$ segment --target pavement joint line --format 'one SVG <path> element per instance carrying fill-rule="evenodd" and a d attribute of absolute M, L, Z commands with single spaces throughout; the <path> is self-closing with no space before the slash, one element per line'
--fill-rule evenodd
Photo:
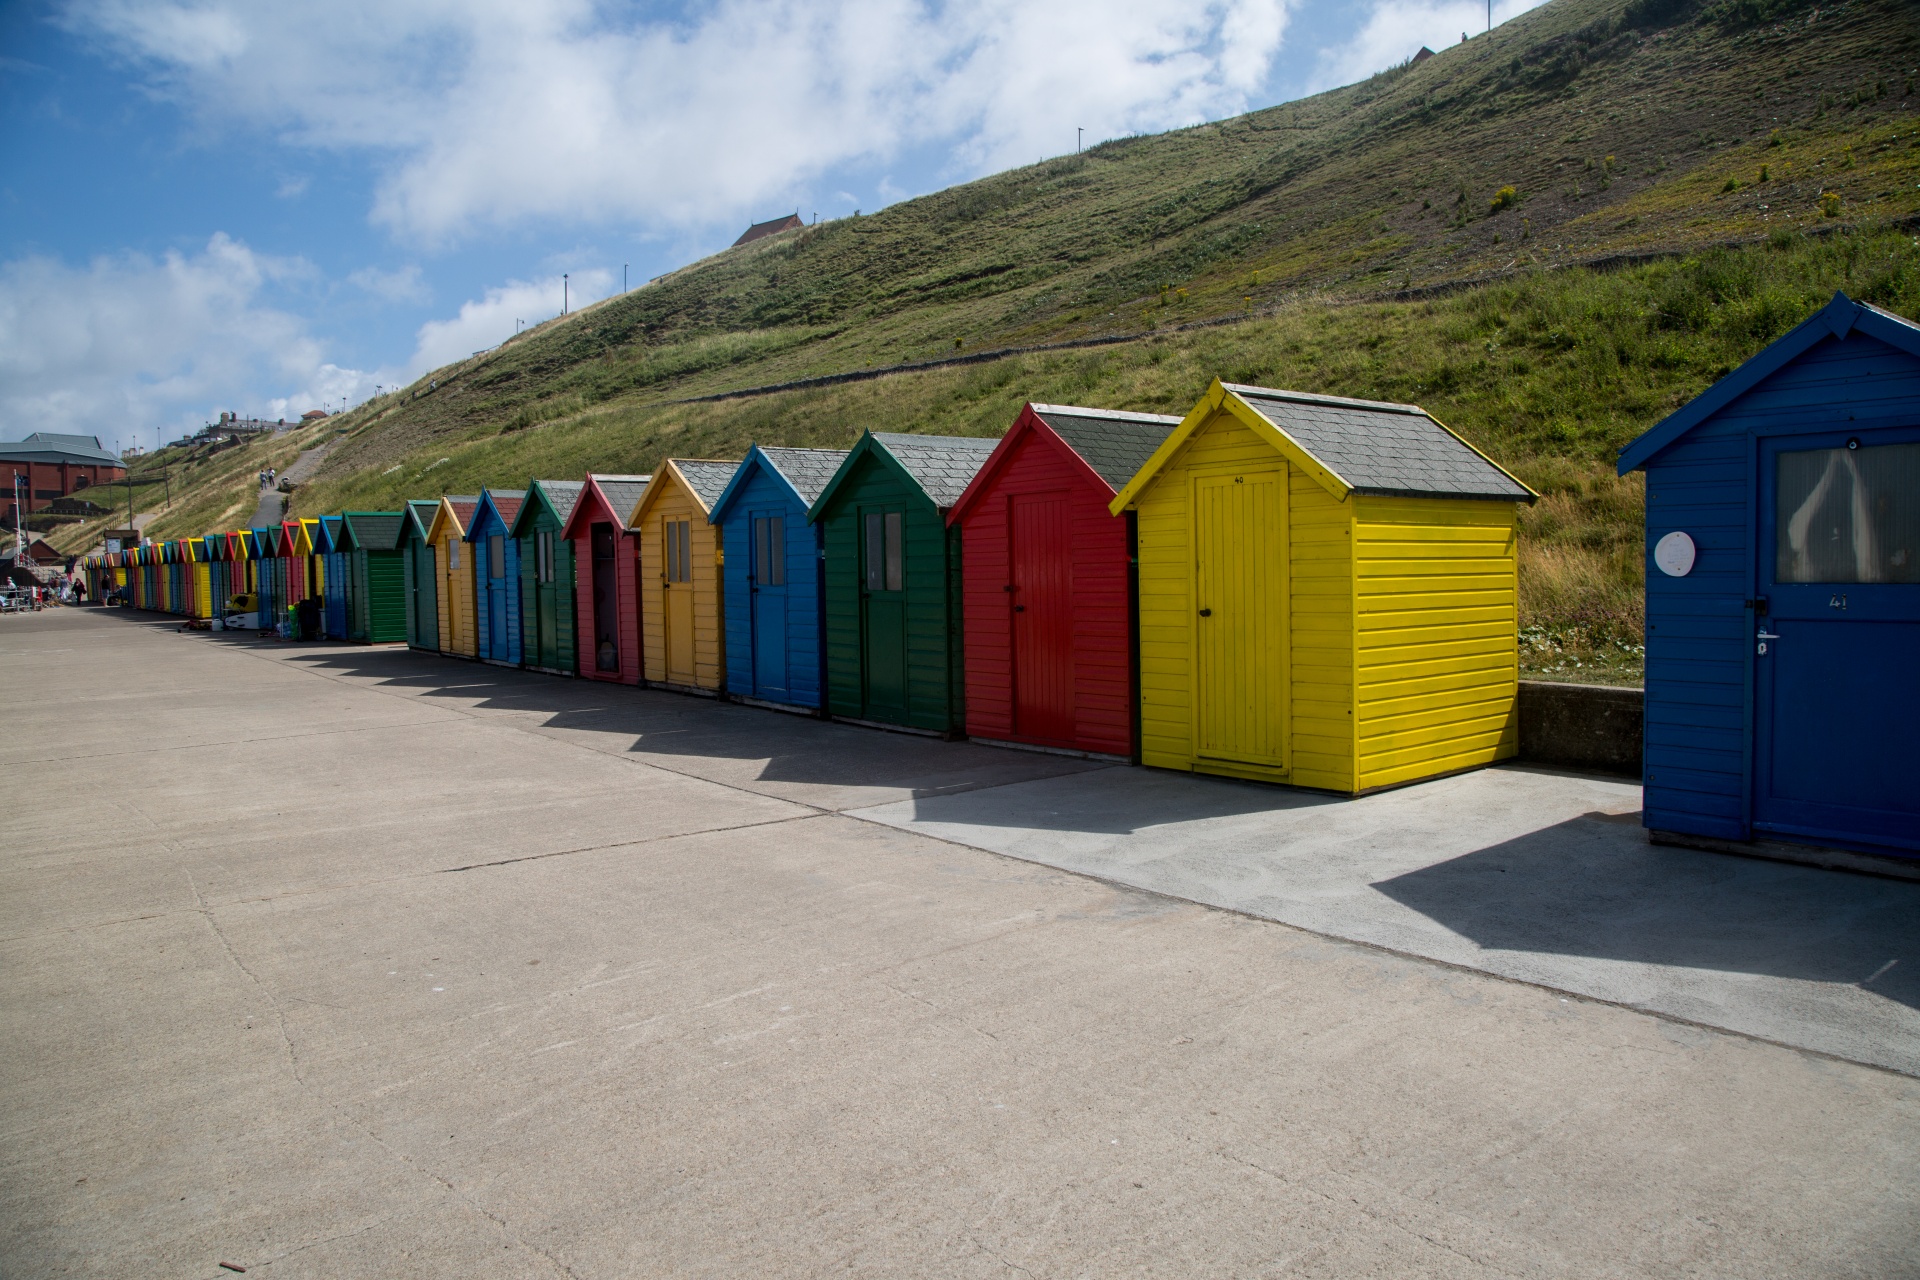
<path fill-rule="evenodd" d="M 844 817 L 899 833 L 906 832 L 952 846 L 1088 879 L 1114 888 L 1143 893 L 1287 929 L 1329 942 L 1359 948 L 1461 974 L 1476 976 L 1599 1006 L 1609 1007 L 1674 1024 L 1767 1045 L 1824 1060 L 1862 1067 L 1903 1079 L 1920 1079 L 1920 1072 L 1909 1072 L 1827 1051 L 1812 1048 L 1623 1001 L 1617 1001 L 1537 981 L 1515 977 L 1382 944 L 1343 936 L 1162 890 L 1149 889 L 1110 877 L 974 845 L 946 836 L 880 821 L 853 810 L 832 810 L 803 801 L 787 801 L 813 810 L 818 814 Z M 666 768 L 653 762 L 634 760 L 635 764 L 707 782 L 763 799 L 775 798 L 734 784 Z M 478 721 L 490 719 L 468 710 L 452 709 L 456 714 Z M 298 668 L 320 678 L 347 685 L 341 678 Z M 1018 784 L 1009 782 L 978 787 L 977 791 Z M 529 730 L 515 726 L 516 731 L 536 736 Z M 581 750 L 594 751 L 591 747 L 572 745 Z"/>
<path fill-rule="evenodd" d="M 566 856 L 662 843 L 695 837 L 747 830 L 793 822 L 809 821 L 822 817 L 835 815 L 809 812 L 753 822 L 641 838 L 573 849 L 559 850 L 454 867 L 441 868 L 429 873 L 391 878 L 397 880 L 421 878 L 428 874 L 448 874 L 502 867 Z M 386 883 L 392 881 L 373 881 L 365 883 Z"/>

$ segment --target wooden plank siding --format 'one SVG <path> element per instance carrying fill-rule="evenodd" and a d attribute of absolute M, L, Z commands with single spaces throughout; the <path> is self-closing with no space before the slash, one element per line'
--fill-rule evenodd
<path fill-rule="evenodd" d="M 725 687 L 726 670 L 721 618 L 722 610 L 721 551 L 719 531 L 708 522 L 706 510 L 687 489 L 672 465 L 662 465 L 638 512 L 639 526 L 631 531 L 639 542 L 641 595 L 640 606 L 644 678 L 651 684 L 719 691 Z M 691 682 L 683 678 L 688 672 L 670 672 L 667 614 L 669 592 L 675 594 L 674 609 L 689 603 L 692 610 Z M 690 538 L 690 583 L 668 583 L 665 556 L 667 523 L 685 521 Z"/>
<path fill-rule="evenodd" d="M 1356 790 L 1353 714 L 1352 504 L 1337 500 L 1303 470 L 1290 466 L 1240 421 L 1223 412 L 1201 429 L 1175 459 L 1167 479 L 1144 492 L 1138 506 L 1142 755 L 1145 764 L 1291 782 L 1296 785 L 1346 792 Z M 1200 758 L 1194 744 L 1193 663 L 1197 604 L 1193 596 L 1194 556 L 1188 475 L 1244 473 L 1284 469 L 1288 496 L 1288 547 L 1267 552 L 1283 557 L 1291 589 L 1287 617 L 1290 669 L 1287 674 L 1287 765 L 1283 770 Z"/>
<path fill-rule="evenodd" d="M 757 466 L 731 501 L 721 522 L 724 641 L 727 689 L 734 694 L 758 697 L 755 675 L 751 584 L 753 515 L 778 512 L 782 515 L 786 574 L 786 704 L 816 709 L 821 706 L 825 680 L 822 599 L 823 526 L 807 522 L 807 508 L 790 487 L 763 468 Z"/>
<path fill-rule="evenodd" d="M 1920 358 L 1854 327 L 1844 338 L 1816 330 L 1809 346 L 1798 329 L 1775 345 L 1802 348 L 1646 459 L 1647 633 L 1643 820 L 1649 828 L 1736 840 L 1752 839 L 1752 709 L 1756 620 L 1747 603 L 1759 588 L 1758 561 L 1771 549 L 1755 545 L 1761 443 L 1769 437 L 1838 430 L 1870 430 L 1874 424 L 1913 423 L 1920 400 Z M 1697 561 L 1686 577 L 1670 577 L 1654 568 L 1651 551 L 1661 538 L 1677 530 L 1691 536 Z M 1749 364 L 1769 360 L 1772 347 Z"/>
<path fill-rule="evenodd" d="M 940 512 L 917 486 L 867 455 L 849 460 L 856 471 L 848 477 L 820 522 L 825 525 L 828 710 L 832 715 L 871 720 L 879 714 L 865 703 L 861 624 L 861 556 L 859 528 L 861 509 L 885 505 L 903 509 L 903 550 L 906 657 L 906 726 L 944 734 L 960 732 L 964 725 L 962 646 L 958 635 L 959 583 L 948 575 L 960 566 L 960 531 L 949 531 Z"/>
<path fill-rule="evenodd" d="M 540 481 L 530 486 L 523 508 L 514 525 L 518 550 L 518 589 L 521 652 L 526 667 L 551 674 L 572 676 L 579 673 L 576 639 L 577 609 L 574 543 L 562 536 L 563 524 Z M 551 537 L 553 580 L 544 584 L 538 581 L 538 538 L 543 533 Z M 553 645 L 542 648 L 541 623 L 543 613 L 552 613 Z"/>
<path fill-rule="evenodd" d="M 1132 753 L 1133 722 L 1129 646 L 1128 552 L 1126 522 L 1107 511 L 1112 491 L 1092 483 L 1053 440 L 1028 431 L 993 478 L 992 488 L 957 522 L 967 548 L 961 578 L 964 627 L 965 723 L 969 736 L 1019 741 L 1124 756 Z M 1067 504 L 1072 638 L 1072 688 L 1074 727 L 1072 738 L 1052 740 L 1021 732 L 1016 722 L 1010 547 L 1010 506 L 1018 497 L 1054 495 Z"/>
<path fill-rule="evenodd" d="M 1357 789 L 1364 790 L 1494 762 L 1517 754 L 1517 574 L 1513 503 L 1356 496 L 1354 517 L 1356 648 L 1355 661 Z"/>

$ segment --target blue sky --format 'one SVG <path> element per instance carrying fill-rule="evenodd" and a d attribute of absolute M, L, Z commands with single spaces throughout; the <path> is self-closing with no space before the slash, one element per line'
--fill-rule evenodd
<path fill-rule="evenodd" d="M 156 0 L 29 0 L 0 7 L 0 440 L 52 428 L 150 448 L 227 410 L 273 418 L 353 402 L 559 312 L 564 272 L 579 303 L 642 281 L 726 246 L 747 222 L 791 212 L 835 218 L 1072 149 L 1080 125 L 1089 141 L 1212 120 L 1347 82 L 1485 24 L 1484 0 L 1050 0 L 972 0 L 748 0 L 634 6 L 581 0 Z M 1496 22 L 1538 0 L 1502 0 Z"/>

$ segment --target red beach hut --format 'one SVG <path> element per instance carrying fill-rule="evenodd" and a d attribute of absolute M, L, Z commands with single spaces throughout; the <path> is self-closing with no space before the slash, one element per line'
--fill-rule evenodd
<path fill-rule="evenodd" d="M 1134 633 L 1131 514 L 1115 518 L 1108 505 L 1181 421 L 1179 417 L 1029 403 L 948 514 L 948 523 L 961 529 L 967 732 L 968 736 L 1127 758 L 1135 756 Z"/>
<path fill-rule="evenodd" d="M 578 668 L 581 677 L 637 685 L 641 679 L 639 595 L 639 530 L 626 527 L 646 489 L 650 476 L 589 474 L 561 535 L 573 544 L 576 579 L 575 603 Z"/>

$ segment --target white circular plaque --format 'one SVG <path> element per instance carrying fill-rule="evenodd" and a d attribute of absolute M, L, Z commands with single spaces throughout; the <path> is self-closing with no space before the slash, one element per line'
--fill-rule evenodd
<path fill-rule="evenodd" d="M 1687 533 L 1677 531 L 1669 533 L 1660 539 L 1654 548 L 1654 560 L 1657 567 L 1667 576 L 1678 577 L 1687 576 L 1696 562 L 1696 548 L 1694 542 Z"/>

